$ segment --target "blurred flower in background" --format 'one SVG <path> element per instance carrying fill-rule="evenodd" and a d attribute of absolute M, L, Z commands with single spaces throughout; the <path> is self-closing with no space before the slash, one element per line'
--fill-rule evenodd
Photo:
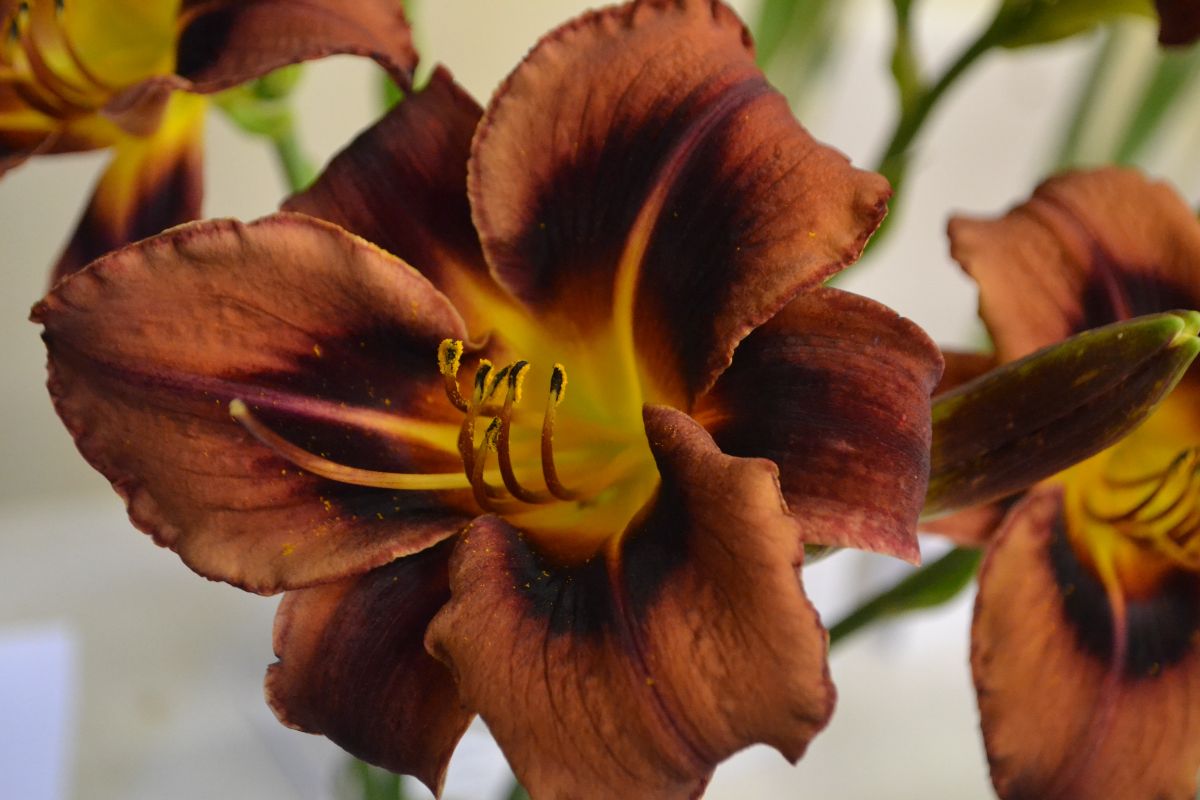
<path fill-rule="evenodd" d="M 202 193 L 202 140 L 206 95 L 255 79 L 285 65 L 337 53 L 359 53 L 377 59 L 405 87 L 416 61 L 409 29 L 399 6 L 390 0 L 364 0 L 350 4 L 325 1 L 261 0 L 234 3 L 203 0 L 0 0 L 0 174 L 39 154 L 110 148 L 115 152 L 54 271 L 54 281 L 110 250 L 199 216 Z"/>
<path fill-rule="evenodd" d="M 1001 797 L 1085 800 L 1092 798 L 1193 798 L 1200 761 L 1200 462 L 1200 390 L 1190 372 L 1147 422 L 1119 443 L 1040 484 L 1009 510 L 997 529 L 968 534 L 991 543 L 982 569 L 973 630 L 972 664 L 993 780 Z M 998 220 L 955 219 L 949 226 L 953 255 L 980 285 L 980 310 L 1004 362 L 1082 330 L 1153 311 L 1200 307 L 1200 220 L 1172 189 L 1126 169 L 1063 174 L 1041 185 L 1031 199 Z"/>

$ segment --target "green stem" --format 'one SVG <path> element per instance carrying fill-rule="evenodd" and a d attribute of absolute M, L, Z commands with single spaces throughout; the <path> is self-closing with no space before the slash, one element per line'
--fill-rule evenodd
<path fill-rule="evenodd" d="M 1086 72 L 1055 162 L 1058 168 L 1066 168 L 1079 163 L 1084 141 L 1094 109 L 1109 81 L 1109 75 L 1116 51 L 1122 47 L 1122 28 L 1118 26 L 1109 29 Z"/>
<path fill-rule="evenodd" d="M 512 787 L 509 792 L 505 795 L 506 800 L 530 800 L 530 796 L 528 792 L 519 782 L 514 779 Z"/>
<path fill-rule="evenodd" d="M 405 791 L 402 777 L 381 768 L 374 767 L 358 759 L 353 759 L 348 766 L 354 787 L 354 800 L 405 800 L 407 796 Z"/>
<path fill-rule="evenodd" d="M 1168 52 L 1161 55 L 1156 69 L 1143 91 L 1139 105 L 1128 125 L 1116 150 L 1115 161 L 1126 164 L 1132 163 L 1157 130 L 1161 122 L 1183 92 L 1200 73 L 1200 46 L 1184 52 Z"/>
<path fill-rule="evenodd" d="M 941 605 L 951 599 L 970 583 L 977 570 L 982 555 L 981 551 L 958 548 L 951 551 L 941 558 L 922 567 L 891 587 L 872 598 L 829 628 L 829 642 L 831 648 L 851 635 L 877 621 L 913 610 Z"/>
<path fill-rule="evenodd" d="M 888 178 L 897 194 L 906 172 L 911 146 L 933 110 L 951 86 L 985 53 L 992 48 L 992 29 L 988 30 L 966 48 L 934 84 L 924 91 L 907 93 L 909 100 L 908 106 L 903 106 L 892 136 L 875 170 Z M 900 100 L 906 99 L 903 92 Z"/>
<path fill-rule="evenodd" d="M 300 191 L 308 187 L 315 180 L 316 171 L 311 160 L 304 152 L 301 146 L 290 116 L 270 138 L 289 187 L 292 192 Z"/>

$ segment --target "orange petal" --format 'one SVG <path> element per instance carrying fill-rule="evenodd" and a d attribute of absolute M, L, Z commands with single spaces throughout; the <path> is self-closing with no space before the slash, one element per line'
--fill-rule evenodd
<path fill-rule="evenodd" d="M 883 216 L 889 188 L 882 177 L 853 169 L 843 155 L 816 142 L 793 118 L 785 98 L 770 88 L 756 66 L 746 30 L 729 8 L 710 0 L 653 0 L 592 12 L 548 34 L 505 82 L 489 106 L 474 143 L 469 185 L 473 211 L 485 252 L 499 281 L 529 304 L 549 307 L 580 329 L 615 318 L 622 333 L 634 338 L 643 374 L 666 384 L 660 395 L 678 406 L 705 389 L 728 363 L 737 342 L 803 288 L 813 286 L 855 259 Z"/>
<path fill-rule="evenodd" d="M 1124 597 L 1125 613 L 1113 610 L 1112 594 L 1076 556 L 1063 531 L 1061 493 L 1055 488 L 1036 490 L 1012 510 L 982 567 L 972 637 L 972 667 L 978 692 L 982 727 L 997 793 L 1006 800 L 1112 800 L 1116 798 L 1192 799 L 1196 794 L 1196 773 L 1200 765 L 1200 578 L 1183 572 L 1163 582 L 1156 593 L 1145 598 Z M 1126 654 L 1121 664 L 1113 661 L 1119 650 Z"/>
<path fill-rule="evenodd" d="M 819 288 L 798 297 L 739 345 L 730 368 L 719 379 L 711 394 L 701 400 L 696 412 L 723 451 L 733 455 L 767 457 L 779 465 L 783 494 L 802 526 L 806 543 L 861 548 L 917 561 L 916 521 L 923 503 L 929 468 L 930 424 L 929 401 L 941 369 L 940 353 L 920 328 L 876 302 L 835 289 Z"/>
<path fill-rule="evenodd" d="M 255 79 L 285 65 L 336 54 L 353 54 L 371 57 L 382 65 L 401 86 L 408 89 L 417 60 L 410 29 L 398 0 L 303 0 L 184 0 L 181 7 L 176 73 L 194 84 L 195 91 L 213 92 Z"/>
<path fill-rule="evenodd" d="M 1200 4 L 1194 0 L 1155 0 L 1161 23 L 1159 41 L 1165 45 L 1186 45 L 1196 41 L 1200 36 Z"/>
<path fill-rule="evenodd" d="M 207 103 L 204 99 L 177 92 L 169 99 L 160 124 L 150 138 L 123 136 L 117 145 L 113 159 L 98 182 L 91 199 L 52 275 L 52 283 L 72 273 L 103 254 L 176 225 L 199 217 L 203 190 L 202 154 L 203 150 L 203 121 Z"/>
<path fill-rule="evenodd" d="M 282 207 L 332 221 L 378 245 L 416 267 L 464 313 L 471 331 L 484 333 L 491 327 L 487 304 L 479 302 L 482 295 L 499 293 L 487 269 L 471 218 L 465 190 L 470 143 L 483 110 L 454 81 L 448 70 L 438 67 L 425 87 L 397 104 L 384 118 L 367 130 L 332 160 L 318 180 L 307 190 L 289 199 Z"/>
<path fill-rule="evenodd" d="M 402 559 L 356 578 L 286 594 L 276 614 L 274 649 L 279 661 L 269 668 L 266 681 L 267 699 L 282 722 L 296 729 L 324 735 L 359 758 L 397 773 L 414 775 L 439 795 L 450 756 L 473 716 L 462 708 L 450 672 L 425 651 L 423 639 L 429 621 L 449 598 L 447 571 L 450 541 Z"/>
<path fill-rule="evenodd" d="M 455 446 L 458 417 L 442 394 L 435 353 L 440 339 L 463 337 L 463 323 L 448 301 L 407 265 L 331 225 L 300 215 L 277 215 L 248 226 L 229 221 L 194 223 L 118 251 L 64 280 L 32 311 L 50 350 L 50 394 L 82 453 L 127 500 L 132 521 L 202 574 L 263 593 L 321 583 L 365 571 L 422 549 L 452 534 L 470 518 L 469 492 L 396 491 L 336 483 L 304 471 L 261 445 L 228 415 L 231 399 L 242 398 L 268 427 L 299 446 L 349 466 L 399 472 L 454 472 L 462 470 Z"/>
<path fill-rule="evenodd" d="M 825 668 L 826 639 L 814 609 L 804 596 L 797 569 L 803 557 L 795 522 L 782 506 L 775 466 L 765 460 L 726 457 L 696 423 L 672 408 L 647 407 L 646 428 L 663 480 L 658 499 L 610 552 L 569 570 L 544 561 L 521 533 L 496 516 L 481 517 L 463 534 L 450 564 L 452 599 L 430 626 L 426 645 L 454 671 L 464 703 L 482 715 L 521 780 L 534 797 L 596 797 L 689 798 L 698 796 L 716 763 L 754 742 L 764 742 L 795 761 L 829 718 L 835 696 Z"/>
<path fill-rule="evenodd" d="M 980 285 L 980 313 L 992 334 L 1001 361 L 1014 359 L 1082 330 L 1147 313 L 1200 306 L 1200 223 L 1185 202 L 1168 185 L 1150 181 L 1131 169 L 1107 168 L 1093 171 L 1067 173 L 1041 184 L 1030 200 L 996 220 L 953 219 L 949 228 L 952 255 Z"/>

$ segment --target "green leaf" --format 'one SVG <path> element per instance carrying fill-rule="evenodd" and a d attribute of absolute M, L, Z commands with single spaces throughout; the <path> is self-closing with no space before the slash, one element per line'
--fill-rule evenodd
<path fill-rule="evenodd" d="M 1143 421 L 1172 389 L 1200 351 L 1200 312 L 1176 311 L 1142 317 L 1085 332 L 992 371 L 934 399 L 930 482 L 923 513 L 926 517 L 997 500 L 1021 490 L 1113 444 Z"/>
<path fill-rule="evenodd" d="M 969 585 L 977 570 L 981 559 L 981 552 L 967 549 L 954 549 L 938 560 L 926 565 L 862 605 L 835 624 L 829 630 L 831 647 L 872 623 L 910 611 L 935 607 L 951 600 Z"/>
<path fill-rule="evenodd" d="M 1157 20 L 1157 14 L 1152 0 L 1004 0 L 992 24 L 989 37 L 996 45 L 1008 48 L 1018 48 L 1057 41 L 1089 30 L 1122 15 L 1136 15 Z"/>

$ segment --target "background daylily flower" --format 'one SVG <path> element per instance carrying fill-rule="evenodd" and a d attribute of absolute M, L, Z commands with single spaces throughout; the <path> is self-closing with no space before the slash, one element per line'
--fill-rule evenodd
<path fill-rule="evenodd" d="M 1200 577 L 1197 455 L 1200 451 L 1200 405 L 1194 368 L 1146 422 L 1121 442 L 1040 484 L 1010 509 L 994 531 L 980 577 L 973 631 L 972 663 L 993 782 L 1003 798 L 1193 798 L 1200 761 Z M 994 338 L 998 359 L 1007 361 L 1080 330 L 1154 311 L 1200 306 L 1200 221 L 1171 189 L 1128 170 L 1108 169 L 1062 175 L 1041 185 L 1030 200 L 996 221 L 957 219 L 949 225 L 953 255 L 980 284 L 980 312 Z M 1194 333 L 1195 314 L 1185 316 Z"/>
<path fill-rule="evenodd" d="M 853 546 L 916 560 L 915 527 L 928 472 L 929 394 L 941 371 L 940 354 L 917 327 L 874 302 L 819 284 L 857 257 L 884 215 L 888 184 L 810 138 L 757 69 L 743 24 L 719 2 L 638 2 L 588 14 L 547 35 L 497 91 L 485 113 L 442 70 L 336 158 L 314 187 L 262 222 L 196 222 L 104 257 L 60 284 L 34 310 L 50 352 L 50 393 L 83 454 L 127 500 L 132 521 L 201 574 L 261 593 L 288 591 L 278 611 L 267 698 L 286 724 L 326 735 L 360 757 L 440 788 L 450 754 L 472 716 L 479 712 L 534 797 L 697 797 L 718 761 L 757 741 L 797 760 L 833 710 L 824 631 L 798 577 L 805 544 Z"/>
<path fill-rule="evenodd" d="M 110 148 L 115 152 L 53 274 L 56 280 L 108 251 L 199 216 L 202 189 L 201 154 L 205 95 L 242 83 L 289 64 L 337 53 L 357 53 L 375 58 L 403 87 L 408 85 L 416 58 L 409 29 L 397 0 L 362 0 L 352 3 L 304 0 L 0 0 L 0 175 L 35 154 Z"/>
<path fill-rule="evenodd" d="M 1156 0 L 1155 4 L 1160 17 L 1160 42 L 1165 45 L 1186 45 L 1196 41 L 1200 36 L 1200 4 L 1194 0 Z"/>

